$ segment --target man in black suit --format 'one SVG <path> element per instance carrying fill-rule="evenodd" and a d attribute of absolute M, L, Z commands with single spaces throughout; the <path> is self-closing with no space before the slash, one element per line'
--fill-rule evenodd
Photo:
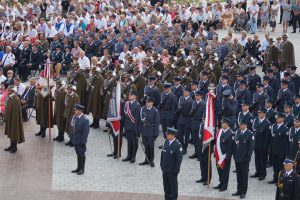
<path fill-rule="evenodd" d="M 26 122 L 29 120 L 27 114 L 26 110 L 30 108 L 33 108 L 33 104 L 34 100 L 35 92 L 36 87 L 35 86 L 36 82 L 34 78 L 31 78 L 30 81 L 30 85 L 26 88 L 24 93 L 23 93 L 21 97 L 22 115 L 23 121 Z"/>

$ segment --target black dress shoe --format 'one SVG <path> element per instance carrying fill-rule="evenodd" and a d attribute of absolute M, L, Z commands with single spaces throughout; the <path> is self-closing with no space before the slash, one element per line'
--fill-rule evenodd
<path fill-rule="evenodd" d="M 39 132 L 34 135 L 36 136 L 41 136 L 42 134 L 42 132 Z"/>
<path fill-rule="evenodd" d="M 74 169 L 76 170 L 72 170 L 71 173 L 77 173 L 81 170 L 78 169 Z"/>
<path fill-rule="evenodd" d="M 10 149 L 10 153 L 16 153 L 17 151 L 17 147 L 14 147 L 14 146 Z"/>
<path fill-rule="evenodd" d="M 186 149 L 183 149 L 183 154 L 184 156 L 187 152 Z"/>
<path fill-rule="evenodd" d="M 209 181 L 208 183 L 207 181 L 202 184 L 205 186 L 209 185 Z"/>
<path fill-rule="evenodd" d="M 258 178 L 259 176 L 259 174 L 257 173 L 254 174 L 249 177 L 254 178 Z"/>
<path fill-rule="evenodd" d="M 135 163 L 135 159 L 131 159 L 130 162 L 131 163 Z"/>
<path fill-rule="evenodd" d="M 258 180 L 261 181 L 265 179 L 265 177 L 259 177 Z"/>
<path fill-rule="evenodd" d="M 157 148 L 162 149 L 163 145 L 162 145 Z"/>
<path fill-rule="evenodd" d="M 276 182 L 276 180 L 274 179 L 270 181 L 269 180 L 268 184 L 275 184 Z"/>
<path fill-rule="evenodd" d="M 71 139 L 69 142 L 65 143 L 65 146 L 69 146 L 72 145 Z"/>
<path fill-rule="evenodd" d="M 77 173 L 77 175 L 83 175 L 84 174 L 84 170 L 79 170 Z"/>
<path fill-rule="evenodd" d="M 56 136 L 58 137 L 53 138 L 53 141 L 57 141 L 60 137 L 61 136 Z"/>
<path fill-rule="evenodd" d="M 222 188 L 222 187 L 218 190 L 221 192 L 228 190 L 226 189 L 228 188 Z"/>
<path fill-rule="evenodd" d="M 118 155 L 116 154 L 112 157 L 115 159 L 117 159 L 118 157 Z M 121 155 L 119 155 L 119 157 L 120 159 Z"/>
<path fill-rule="evenodd" d="M 12 145 L 10 145 L 10 146 L 4 149 L 4 151 L 10 151 L 12 149 Z"/>
<path fill-rule="evenodd" d="M 57 142 L 63 142 L 65 140 L 63 139 L 65 138 L 61 137 L 57 139 Z"/>
<path fill-rule="evenodd" d="M 296 33 L 296 31 L 292 31 L 291 33 Z"/>
<path fill-rule="evenodd" d="M 94 127 L 94 121 L 91 125 L 90 123 L 90 127 Z"/>
<path fill-rule="evenodd" d="M 28 122 L 29 120 L 30 119 L 27 118 L 23 119 L 23 122 Z"/>
<path fill-rule="evenodd" d="M 127 157 L 121 160 L 124 162 L 126 162 L 131 160 L 131 158 L 129 157 Z"/>
<path fill-rule="evenodd" d="M 154 162 L 151 162 L 150 165 L 151 167 L 155 167 L 155 166 Z"/>
<path fill-rule="evenodd" d="M 112 157 L 116 154 L 112 153 L 111 154 L 107 154 L 107 157 Z"/>
<path fill-rule="evenodd" d="M 138 164 L 140 165 L 148 165 L 149 164 L 147 160 L 145 160 L 141 163 Z"/>
<path fill-rule="evenodd" d="M 240 197 L 240 199 L 244 199 L 246 195 L 245 194 L 241 194 Z"/>
<path fill-rule="evenodd" d="M 202 183 L 206 181 L 202 178 L 198 180 L 196 180 L 196 183 Z"/>
<path fill-rule="evenodd" d="M 192 154 L 194 155 L 189 156 L 190 159 L 194 159 L 198 157 L 196 153 Z"/>
<path fill-rule="evenodd" d="M 241 192 L 238 191 L 234 193 L 233 192 L 232 196 L 237 196 L 241 195 Z"/>
<path fill-rule="evenodd" d="M 221 184 L 220 184 L 216 186 L 215 185 L 214 189 L 220 189 L 221 188 Z"/>
<path fill-rule="evenodd" d="M 103 132 L 108 132 L 108 129 L 104 129 L 106 130 L 103 130 Z"/>

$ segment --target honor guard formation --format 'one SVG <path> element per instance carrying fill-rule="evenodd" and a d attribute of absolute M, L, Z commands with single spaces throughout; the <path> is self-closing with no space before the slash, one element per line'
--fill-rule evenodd
<path fill-rule="evenodd" d="M 273 177 L 267 184 L 274 184 L 274 198 L 281 200 L 300 200 L 300 78 L 295 61 L 294 44 L 290 41 L 287 33 L 290 24 L 296 34 L 300 17 L 300 1 L 245 1 L 207 2 L 203 0 L 195 2 L 160 1 L 156 0 L 111 1 L 103 0 L 92 1 L 54 0 L 26 1 L 22 4 L 14 0 L 0 3 L 0 113 L 10 145 L 4 150 L 13 154 L 17 152 L 17 146 L 25 141 L 23 126 L 34 117 L 40 127 L 34 135 L 44 138 L 51 135 L 51 129 L 55 126 L 53 141 L 64 142 L 67 147 L 74 147 L 77 157 L 77 168 L 71 172 L 78 175 L 84 175 L 88 136 L 91 129 L 109 134 L 112 153 L 106 156 L 132 164 L 137 162 L 142 166 L 158 167 L 154 160 L 155 151 L 161 151 L 160 163 L 166 200 L 176 200 L 178 196 L 178 176 L 184 155 L 200 163 L 199 179 L 194 181 L 210 187 L 213 167 L 218 169 L 219 184 L 212 187 L 221 192 L 230 187 L 229 177 L 231 169 L 236 173 L 237 189 L 232 195 L 242 199 L 246 197 L 248 186 L 248 177 L 261 181 L 266 178 L 268 168 L 273 167 Z M 257 35 L 257 30 L 277 32 L 276 23 L 283 24 L 283 34 L 275 39 L 273 33 L 266 33 L 263 38 Z M 136 160 L 137 148 L 142 148 L 145 160 Z M 255 171 L 249 171 L 251 158 L 255 163 Z M 155 148 L 159 136 L 164 137 L 164 141 Z M 228 30 L 223 38 L 219 34 L 220 29 Z M 121 155 L 122 148 L 127 150 L 127 155 Z M 216 160 L 216 165 L 212 166 L 211 159 Z M 101 120 L 107 127 L 100 127 Z"/>

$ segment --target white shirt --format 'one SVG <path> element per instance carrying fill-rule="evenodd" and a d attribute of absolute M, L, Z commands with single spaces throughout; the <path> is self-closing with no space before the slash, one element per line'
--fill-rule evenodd
<path fill-rule="evenodd" d="M 25 85 L 24 86 L 21 82 L 18 87 L 17 85 L 16 88 L 17 86 L 17 94 L 20 96 L 24 93 L 26 88 Z"/>
<path fill-rule="evenodd" d="M 45 37 L 48 38 L 53 38 L 57 33 L 57 32 L 54 26 L 51 26 L 51 28 L 49 28 L 48 25 L 45 31 Z"/>
<path fill-rule="evenodd" d="M 90 69 L 90 61 L 88 57 L 84 56 L 83 59 L 81 56 L 78 60 L 78 63 L 80 67 L 80 69 L 85 70 Z"/>
<path fill-rule="evenodd" d="M 5 53 L 2 58 L 1 63 L 5 68 L 7 65 L 14 64 L 15 62 L 15 55 L 12 53 L 8 53 L 10 54 Z"/>
<path fill-rule="evenodd" d="M 95 22 L 97 29 L 107 28 L 105 27 L 107 27 L 107 23 L 103 18 L 101 19 L 96 19 Z"/>
<path fill-rule="evenodd" d="M 67 27 L 67 25 L 65 25 L 64 31 L 63 31 L 65 36 L 68 37 L 73 34 L 74 30 L 74 26 L 72 23 L 70 27 L 68 32 Z"/>
<path fill-rule="evenodd" d="M 2 74 L 0 77 L 0 83 L 4 82 L 7 78 Z"/>

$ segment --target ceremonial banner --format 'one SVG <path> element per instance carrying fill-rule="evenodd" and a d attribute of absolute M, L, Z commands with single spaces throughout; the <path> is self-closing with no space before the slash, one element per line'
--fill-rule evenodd
<path fill-rule="evenodd" d="M 206 105 L 206 112 L 204 125 L 203 140 L 203 146 L 202 151 L 203 151 L 208 147 L 210 142 L 214 139 L 215 121 L 215 113 L 214 104 L 215 94 L 211 93 L 208 93 Z"/>
<path fill-rule="evenodd" d="M 119 133 L 120 129 L 120 118 L 121 120 L 120 111 L 121 95 L 121 91 L 120 82 L 117 82 L 117 84 L 115 88 L 112 93 L 112 97 L 110 100 L 109 107 L 107 115 L 107 123 L 109 123 L 116 137 Z"/>

